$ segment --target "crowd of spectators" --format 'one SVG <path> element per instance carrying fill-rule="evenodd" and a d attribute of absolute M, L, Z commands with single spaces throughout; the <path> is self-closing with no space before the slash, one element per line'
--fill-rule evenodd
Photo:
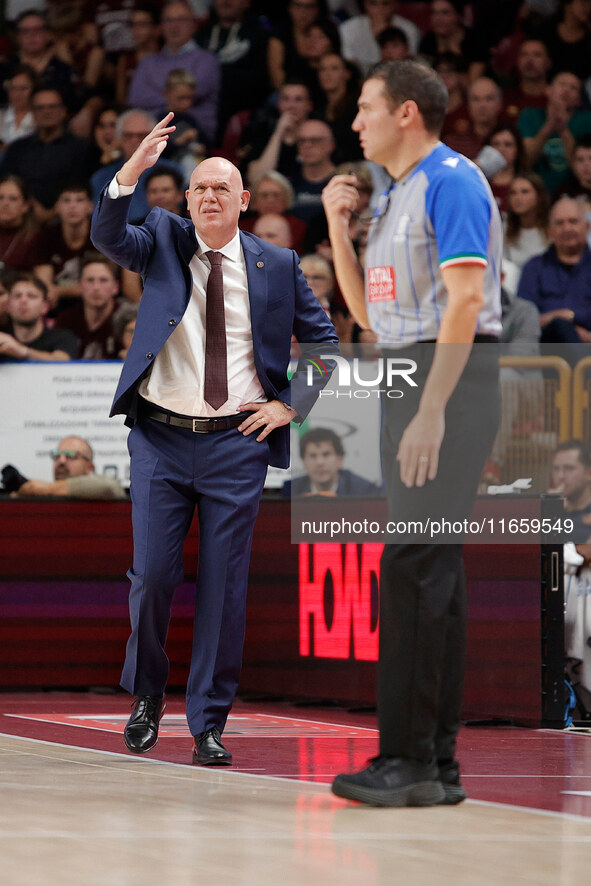
<path fill-rule="evenodd" d="M 0 258 L 6 306 L 0 301 L 0 331 L 5 335 L 2 359 L 30 359 L 51 330 L 69 331 L 79 340 L 76 355 L 89 359 L 122 356 L 141 294 L 140 277 L 108 266 L 89 241 L 89 217 L 98 196 L 162 114 L 172 109 L 177 129 L 157 167 L 144 175 L 134 195 L 130 220 L 139 224 L 154 205 L 184 214 L 184 190 L 194 165 L 209 155 L 224 155 L 239 167 L 253 198 L 241 225 L 264 239 L 296 249 L 345 341 L 364 341 L 371 335 L 352 324 L 334 278 L 321 199 L 322 188 L 335 172 L 354 170 L 359 182 L 359 205 L 352 222 L 362 264 L 366 230 L 379 192 L 390 184 L 383 170 L 364 162 L 356 134 L 351 129 L 363 77 L 376 62 L 416 57 L 435 68 L 446 82 L 450 101 L 441 139 L 482 166 L 506 223 L 504 282 L 510 300 L 526 299 L 538 308 L 542 341 L 589 341 L 591 337 L 591 259 L 588 242 L 591 213 L 591 0 L 286 0 L 167 0 L 163 3 L 38 0 L 6 3 L 4 31 L 0 39 Z M 19 283 L 40 295 L 40 316 L 24 331 L 21 309 L 11 291 L 13 277 L 25 274 Z M 65 360 L 72 347 L 51 350 Z"/>

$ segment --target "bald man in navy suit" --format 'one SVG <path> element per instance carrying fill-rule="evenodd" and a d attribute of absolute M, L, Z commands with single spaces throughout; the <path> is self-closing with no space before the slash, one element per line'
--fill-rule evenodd
<path fill-rule="evenodd" d="M 317 353 L 335 353 L 338 347 L 334 328 L 306 283 L 294 251 L 275 247 L 238 230 L 238 219 L 250 201 L 237 168 L 222 158 L 208 158 L 194 170 L 186 195 L 191 219 L 183 219 L 157 207 L 140 227 L 126 223 L 133 188 L 142 172 L 156 162 L 174 128 L 170 113 L 157 124 L 103 192 L 93 217 L 91 236 L 96 247 L 120 265 L 141 274 L 144 287 L 134 334 L 111 411 L 125 414 L 130 430 L 131 492 L 133 507 L 134 559 L 129 575 L 131 627 L 121 685 L 137 698 L 125 731 L 125 744 L 132 753 L 146 753 L 156 744 L 169 668 L 165 647 L 173 593 L 183 576 L 182 547 L 197 505 L 200 531 L 193 652 L 186 696 L 187 719 L 194 739 L 193 762 L 200 764 L 229 764 L 233 758 L 220 739 L 238 686 L 244 634 L 247 581 L 253 529 L 268 465 L 286 467 L 289 460 L 289 421 L 304 419 L 326 378 L 310 386 L 303 359 L 290 383 L 287 378 L 292 333 Z M 223 403 L 208 394 L 206 345 L 210 330 L 207 307 L 219 298 L 214 292 L 221 292 L 225 337 Z M 211 283 L 220 267 L 224 285 Z M 297 413 L 290 403 L 297 388 Z"/>

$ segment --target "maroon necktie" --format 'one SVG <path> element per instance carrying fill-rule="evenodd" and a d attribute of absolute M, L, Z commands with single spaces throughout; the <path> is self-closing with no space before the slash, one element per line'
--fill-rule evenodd
<path fill-rule="evenodd" d="M 209 259 L 211 267 L 206 289 L 206 332 L 205 355 L 204 390 L 204 400 L 216 410 L 228 400 L 227 369 L 227 350 L 224 305 L 222 265 L 222 253 L 213 251 L 209 251 L 204 254 Z"/>

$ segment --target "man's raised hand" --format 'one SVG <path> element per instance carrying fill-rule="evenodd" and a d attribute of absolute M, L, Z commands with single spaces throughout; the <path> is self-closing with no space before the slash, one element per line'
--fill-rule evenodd
<path fill-rule="evenodd" d="M 177 128 L 170 124 L 174 115 L 173 112 L 169 112 L 164 118 L 157 123 L 151 131 L 142 141 L 131 157 L 124 163 L 121 169 L 117 174 L 117 180 L 120 185 L 128 186 L 135 185 L 142 173 L 146 170 L 155 165 L 165 148 L 170 134 Z"/>

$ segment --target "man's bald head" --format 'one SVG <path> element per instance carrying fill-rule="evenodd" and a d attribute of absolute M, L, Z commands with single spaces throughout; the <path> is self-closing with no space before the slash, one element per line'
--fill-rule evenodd
<path fill-rule="evenodd" d="M 72 477 L 88 475 L 94 471 L 93 456 L 93 451 L 87 440 L 78 436 L 69 436 L 62 439 L 54 456 L 54 480 L 62 480 Z"/>
<path fill-rule="evenodd" d="M 234 237 L 238 229 L 238 220 L 241 212 L 247 209 L 251 194 L 244 188 L 240 171 L 228 160 L 218 157 L 213 157 L 202 161 L 193 172 L 186 194 L 188 208 L 198 235 L 210 249 L 220 249 Z"/>
<path fill-rule="evenodd" d="M 291 229 L 289 223 L 285 217 L 279 214 L 273 213 L 267 213 L 260 216 L 256 221 L 253 227 L 253 233 L 267 242 L 280 247 L 292 248 L 292 238 Z"/>

